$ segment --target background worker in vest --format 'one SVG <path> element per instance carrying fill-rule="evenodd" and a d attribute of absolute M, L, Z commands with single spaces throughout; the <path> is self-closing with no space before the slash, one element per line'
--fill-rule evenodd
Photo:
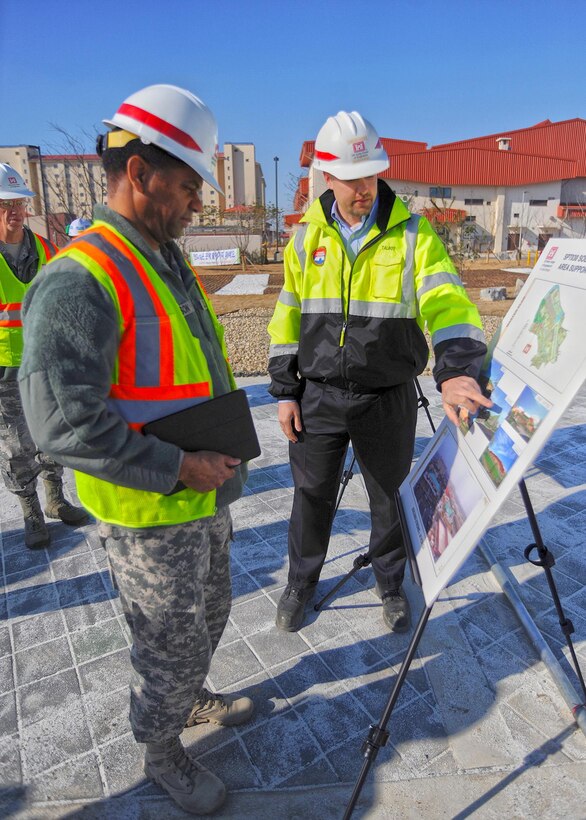
<path fill-rule="evenodd" d="M 26 291 L 42 266 L 58 250 L 49 241 L 31 231 L 24 223 L 28 198 L 36 195 L 28 189 L 19 173 L 9 165 L 0 163 L 0 421 L 0 466 L 6 488 L 17 496 L 23 511 L 25 543 L 30 548 L 41 548 L 49 545 L 50 537 L 36 491 L 37 477 L 43 476 L 46 497 L 45 514 L 72 526 L 84 524 L 89 520 L 86 511 L 69 503 L 64 497 L 62 484 L 63 468 L 44 453 L 39 452 L 31 437 L 25 420 L 17 382 L 17 375 L 22 356 L 23 336 L 21 317 L 21 304 Z"/>
<path fill-rule="evenodd" d="M 33 434 L 54 456 L 75 469 L 78 494 L 96 518 L 133 640 L 130 721 L 136 741 L 146 744 L 145 772 L 186 811 L 205 814 L 217 809 L 226 796 L 222 781 L 186 754 L 179 738 L 184 727 L 211 721 L 227 726 L 242 723 L 253 714 L 251 699 L 215 695 L 203 687 L 212 657 L 228 618 L 231 602 L 229 551 L 231 528 L 229 504 L 239 498 L 248 472 L 239 460 L 213 451 L 188 452 L 140 431 L 143 424 L 235 389 L 219 322 L 174 241 L 202 208 L 201 189 L 204 180 L 220 192 L 214 173 L 218 130 L 212 111 L 190 92 L 170 85 L 154 85 L 130 95 L 107 123 L 113 129 L 97 141 L 107 179 L 109 207 L 96 206 L 92 227 L 71 243 L 36 281 L 25 302 L 25 355 L 20 374 L 23 401 Z"/>
<path fill-rule="evenodd" d="M 364 479 L 370 502 L 372 564 L 382 604 L 383 620 L 391 631 L 404 632 L 410 627 L 410 607 L 401 587 L 407 557 L 398 527 L 394 492 L 409 472 L 413 454 L 417 409 L 414 379 L 427 364 L 428 350 L 423 331 L 425 323 L 431 335 L 435 357 L 434 375 L 450 420 L 457 422 L 456 406 L 472 408 L 488 404 L 475 381 L 486 351 L 479 314 L 468 298 L 440 240 L 423 217 L 412 215 L 378 175 L 390 165 L 375 128 L 357 112 L 341 112 L 327 120 L 316 138 L 314 168 L 323 171 L 328 190 L 311 205 L 301 221 L 303 225 L 285 249 L 285 282 L 269 326 L 271 394 L 279 399 L 278 420 L 287 439 L 295 488 L 288 540 L 289 562 L 288 583 L 279 601 L 276 622 L 280 630 L 295 631 L 303 624 L 305 604 L 311 599 L 326 556 L 338 488 L 349 440 Z"/>

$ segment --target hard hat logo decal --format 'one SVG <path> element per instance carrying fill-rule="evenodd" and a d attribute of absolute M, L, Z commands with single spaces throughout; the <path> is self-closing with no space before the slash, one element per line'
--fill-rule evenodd
<path fill-rule="evenodd" d="M 364 140 L 353 142 L 352 147 L 352 157 L 354 161 L 364 160 L 368 158 L 368 150 L 366 144 Z"/>
<path fill-rule="evenodd" d="M 8 178 L 8 182 L 11 184 L 15 185 L 17 184 L 17 180 L 15 177 L 9 176 Z"/>
<path fill-rule="evenodd" d="M 145 110 L 133 105 L 127 103 L 123 103 L 118 110 L 118 114 L 128 116 L 168 137 L 186 148 L 202 153 L 202 149 L 189 134 L 170 123 Z"/>
<path fill-rule="evenodd" d="M 326 249 L 324 246 L 320 246 L 313 252 L 312 257 L 315 265 L 320 266 L 324 264 L 326 257 Z"/>

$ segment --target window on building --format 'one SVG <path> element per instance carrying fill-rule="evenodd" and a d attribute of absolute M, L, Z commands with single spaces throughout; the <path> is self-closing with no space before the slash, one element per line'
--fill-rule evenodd
<path fill-rule="evenodd" d="M 476 221 L 476 216 L 471 215 L 467 215 L 469 216 L 466 216 L 464 221 L 467 223 L 475 223 Z"/>
<path fill-rule="evenodd" d="M 450 198 L 452 195 L 452 191 L 451 187 L 442 187 L 436 186 L 434 187 L 430 187 L 429 192 L 430 190 L 429 196 L 433 198 Z"/>
<path fill-rule="evenodd" d="M 547 206 L 547 199 L 532 199 L 528 202 L 530 206 L 535 206 L 540 207 Z"/>
<path fill-rule="evenodd" d="M 483 199 L 481 198 L 465 198 L 464 200 L 464 204 L 467 205 L 482 205 L 483 203 Z"/>
<path fill-rule="evenodd" d="M 519 246 L 519 232 L 512 232 L 508 234 L 507 241 L 507 250 L 510 251 L 518 250 Z"/>

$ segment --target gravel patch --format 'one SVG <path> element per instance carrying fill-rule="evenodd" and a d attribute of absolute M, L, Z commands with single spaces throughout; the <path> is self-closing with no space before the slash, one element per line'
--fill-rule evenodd
<path fill-rule="evenodd" d="M 221 323 L 225 329 L 225 337 L 229 358 L 236 377 L 265 375 L 267 371 L 269 340 L 267 329 L 273 311 L 260 308 L 232 312 L 219 317 Z M 487 341 L 491 339 L 502 321 L 501 317 L 491 316 L 481 316 Z M 428 376 L 432 371 L 428 368 L 423 372 Z"/>

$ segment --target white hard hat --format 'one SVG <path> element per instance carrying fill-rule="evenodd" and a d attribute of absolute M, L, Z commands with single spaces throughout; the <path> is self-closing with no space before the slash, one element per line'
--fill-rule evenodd
<path fill-rule="evenodd" d="M 382 172 L 389 167 L 389 160 L 378 135 L 371 123 L 355 111 L 351 112 L 340 111 L 336 116 L 329 117 L 318 133 L 315 144 L 314 161 L 314 168 L 331 174 L 340 180 L 351 180 L 371 176 Z"/>
<path fill-rule="evenodd" d="M 17 171 L 9 165 L 4 163 L 0 163 L 0 199 L 15 199 L 31 197 L 35 196 L 35 193 L 27 188 L 23 179 Z"/>
<path fill-rule="evenodd" d="M 68 228 L 67 233 L 69 237 L 74 237 L 91 227 L 92 222 L 88 219 L 84 218 L 77 218 L 71 222 Z"/>
<path fill-rule="evenodd" d="M 147 87 L 129 96 L 110 119 L 102 121 L 106 124 L 117 127 L 136 135 L 145 144 L 151 143 L 187 164 L 218 192 L 223 193 L 214 175 L 217 159 L 217 124 L 214 116 L 208 107 L 191 92 L 173 85 L 160 84 Z"/>

